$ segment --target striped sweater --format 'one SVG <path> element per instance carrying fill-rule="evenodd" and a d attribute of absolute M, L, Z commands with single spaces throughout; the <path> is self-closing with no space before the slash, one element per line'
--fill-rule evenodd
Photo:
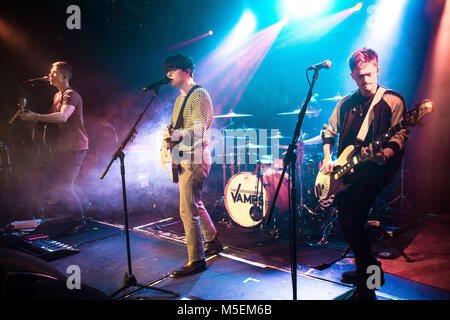
<path fill-rule="evenodd" d="M 184 130 L 189 132 L 191 139 L 191 144 L 188 144 L 186 140 L 182 140 L 186 143 L 181 142 L 180 151 L 191 151 L 196 147 L 201 145 L 204 147 L 209 144 L 209 138 L 207 134 L 205 135 L 212 125 L 213 117 L 213 107 L 211 99 L 206 89 L 201 87 L 196 89 L 195 89 L 189 97 L 184 109 L 183 116 L 183 121 L 180 130 Z M 175 102 L 171 120 L 172 126 L 175 126 L 182 106 L 185 98 L 185 95 L 179 95 Z"/>

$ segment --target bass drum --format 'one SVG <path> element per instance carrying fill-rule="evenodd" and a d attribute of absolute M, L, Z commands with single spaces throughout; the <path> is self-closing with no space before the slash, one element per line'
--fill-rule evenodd
<path fill-rule="evenodd" d="M 258 178 L 256 174 L 252 172 L 242 172 L 231 177 L 225 188 L 225 192 L 224 200 L 227 211 L 232 220 L 240 226 L 250 228 L 259 225 L 268 213 L 282 174 L 274 170 L 267 170 Z M 278 198 L 276 202 L 276 207 L 279 213 L 283 213 L 289 211 L 288 182 L 289 177 L 286 173 L 284 180 L 281 186 Z"/>

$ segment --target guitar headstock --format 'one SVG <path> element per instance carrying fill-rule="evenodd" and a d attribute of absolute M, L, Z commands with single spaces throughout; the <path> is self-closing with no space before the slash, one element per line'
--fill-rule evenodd
<path fill-rule="evenodd" d="M 415 105 L 411 111 L 406 114 L 406 122 L 411 126 L 422 126 L 423 124 L 422 120 L 424 116 L 434 111 L 434 105 L 432 101 L 428 99 L 426 99 L 421 102 Z"/>
<path fill-rule="evenodd" d="M 17 105 L 20 109 L 24 109 L 26 107 L 27 103 L 27 99 L 25 97 L 21 97 L 18 102 Z"/>

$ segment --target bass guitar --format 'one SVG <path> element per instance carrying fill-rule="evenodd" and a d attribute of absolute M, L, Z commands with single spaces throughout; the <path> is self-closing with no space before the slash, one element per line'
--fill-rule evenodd
<path fill-rule="evenodd" d="M 321 167 L 315 181 L 315 194 L 320 205 L 324 207 L 328 207 L 332 205 L 337 194 L 347 189 L 350 185 L 342 183 L 342 179 L 355 167 L 368 159 L 361 154 L 361 149 L 351 145 L 344 149 L 340 156 L 335 162 L 334 170 L 330 173 L 325 173 Z M 394 136 L 398 131 L 411 127 L 424 125 L 421 121 L 423 117 L 433 111 L 433 103 L 427 99 L 413 107 L 411 111 L 406 113 L 405 118 L 375 140 L 372 144 L 375 149 L 380 148 Z"/>

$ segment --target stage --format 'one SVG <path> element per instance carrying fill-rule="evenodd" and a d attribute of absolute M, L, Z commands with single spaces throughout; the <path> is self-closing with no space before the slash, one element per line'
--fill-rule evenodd
<path fill-rule="evenodd" d="M 152 220 L 151 212 L 132 215 L 130 219 L 130 235 L 132 270 L 139 283 L 150 285 L 179 293 L 178 297 L 152 290 L 132 287 L 116 295 L 113 299 L 136 300 L 144 299 L 155 300 L 177 300 L 181 299 L 204 300 L 292 300 L 292 292 L 289 247 L 289 241 L 285 239 L 276 240 L 266 235 L 260 230 L 244 230 L 238 227 L 226 227 L 218 223 L 218 230 L 225 247 L 224 251 L 207 259 L 208 269 L 204 272 L 184 278 L 170 278 L 170 272 L 186 262 L 186 252 L 183 235 L 151 227 L 168 221 Z M 65 275 L 69 266 L 76 265 L 80 267 L 82 284 L 88 285 L 110 295 L 122 287 L 124 275 L 128 272 L 125 233 L 122 224 L 89 220 L 85 231 L 79 234 L 59 237 L 54 239 L 78 249 L 80 253 L 48 262 Z M 439 243 L 441 248 L 439 256 L 426 257 L 422 241 L 430 240 L 430 232 L 437 239 L 443 240 L 435 233 L 437 225 L 430 223 L 416 238 L 422 243 L 404 249 L 412 261 L 407 263 L 401 255 L 395 259 L 381 259 L 382 265 L 385 271 L 386 283 L 377 293 L 377 300 L 446 300 L 450 298 L 448 270 L 443 267 L 438 269 L 436 260 L 442 265 L 448 254 L 449 247 Z M 341 282 L 341 273 L 354 268 L 351 256 L 342 258 L 344 245 L 337 241 L 330 241 L 327 245 L 320 247 L 312 247 L 299 239 L 297 279 L 298 283 L 297 291 L 299 300 L 333 300 L 350 290 L 352 286 Z M 402 276 L 402 268 L 408 270 L 428 270 L 430 265 L 434 265 L 432 279 L 427 279 L 424 272 Z M 238 232 L 245 242 L 235 239 Z M 333 263 L 322 270 L 323 264 Z M 428 242 L 426 246 L 438 245 Z"/>

